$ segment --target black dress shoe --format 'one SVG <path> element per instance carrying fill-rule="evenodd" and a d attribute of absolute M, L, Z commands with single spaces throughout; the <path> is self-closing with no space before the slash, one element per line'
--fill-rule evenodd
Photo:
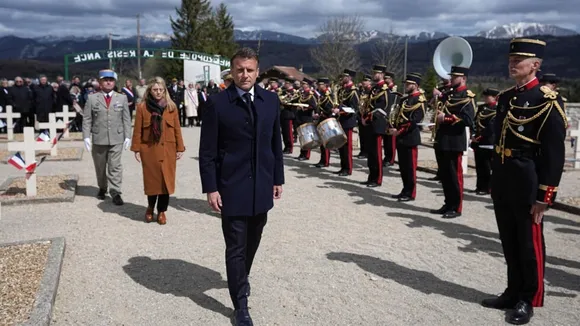
<path fill-rule="evenodd" d="M 325 167 L 324 166 L 324 164 L 322 163 L 318 163 L 314 165 L 314 167 L 319 168 Z"/>
<path fill-rule="evenodd" d="M 351 174 L 345 171 L 341 172 L 337 175 L 340 176 L 347 176 L 351 175 Z"/>
<path fill-rule="evenodd" d="M 403 202 L 414 201 L 415 199 L 409 196 L 402 196 L 398 198 L 399 203 L 400 202 Z"/>
<path fill-rule="evenodd" d="M 399 199 L 399 198 L 403 197 L 403 194 L 402 193 L 395 195 L 391 195 L 391 198 L 395 199 Z"/>
<path fill-rule="evenodd" d="M 372 181 L 367 180 L 367 181 L 360 182 L 361 185 L 367 185 Z"/>
<path fill-rule="evenodd" d="M 446 219 L 450 219 L 454 218 L 462 216 L 460 215 L 462 214 L 454 210 L 449 210 L 443 214 L 442 218 Z"/>
<path fill-rule="evenodd" d="M 517 325 L 521 325 L 529 323 L 533 315 L 533 307 L 528 303 L 524 301 L 519 301 L 516 305 L 514 311 L 507 316 L 506 321 L 511 324 Z"/>
<path fill-rule="evenodd" d="M 97 195 L 97 199 L 102 200 L 104 200 L 106 195 L 107 190 L 100 189 Z"/>
<path fill-rule="evenodd" d="M 112 200 L 114 204 L 119 206 L 124 204 L 124 203 L 120 195 L 118 195 L 118 194 L 114 196 Z"/>
<path fill-rule="evenodd" d="M 437 176 L 430 178 L 427 180 L 432 181 L 438 181 L 441 179 Z"/>
<path fill-rule="evenodd" d="M 501 295 L 493 298 L 489 298 L 482 300 L 481 304 L 483 307 L 502 310 L 505 309 L 513 309 L 517 303 L 517 299 L 510 298 L 510 297 L 504 294 Z"/>
<path fill-rule="evenodd" d="M 443 214 L 447 212 L 448 210 L 447 206 L 443 205 L 440 209 L 434 210 L 430 210 L 430 213 L 433 214 Z"/>
<path fill-rule="evenodd" d="M 247 308 L 245 309 L 236 309 L 235 312 L 235 325 L 238 326 L 253 326 L 253 322 L 249 314 L 249 312 Z"/>
<path fill-rule="evenodd" d="M 345 171 L 341 169 L 341 170 L 333 172 L 333 174 L 338 174 L 339 175 L 343 173 Z"/>
<path fill-rule="evenodd" d="M 480 195 L 480 196 L 484 195 L 488 195 L 490 193 L 487 191 L 483 191 L 479 190 L 481 191 L 476 191 L 476 195 Z"/>
<path fill-rule="evenodd" d="M 300 161 L 304 161 L 309 159 L 305 157 L 304 157 L 298 157 L 297 160 Z"/>
<path fill-rule="evenodd" d="M 370 188 L 379 187 L 380 185 L 378 183 L 374 182 L 369 182 L 366 186 Z"/>

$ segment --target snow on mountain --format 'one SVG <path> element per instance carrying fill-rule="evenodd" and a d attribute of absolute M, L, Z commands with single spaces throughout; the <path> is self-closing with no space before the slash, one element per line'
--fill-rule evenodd
<path fill-rule="evenodd" d="M 520 22 L 500 26 L 496 26 L 487 31 L 482 31 L 476 34 L 475 36 L 491 39 L 499 39 L 532 36 L 538 35 L 565 36 L 579 35 L 576 31 L 571 30 L 552 25 L 533 23 L 528 23 Z"/>

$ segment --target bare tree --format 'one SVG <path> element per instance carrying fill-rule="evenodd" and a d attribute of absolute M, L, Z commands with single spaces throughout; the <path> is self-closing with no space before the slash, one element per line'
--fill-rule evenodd
<path fill-rule="evenodd" d="M 387 71 L 393 72 L 398 79 L 403 72 L 404 48 L 404 38 L 390 33 L 388 37 L 377 40 L 374 44 L 372 50 L 372 56 L 374 61 L 378 63 L 383 64 L 387 67 Z"/>
<path fill-rule="evenodd" d="M 317 37 L 321 44 L 311 49 L 311 55 L 313 59 L 320 67 L 322 73 L 326 74 L 329 78 L 336 79 L 339 74 L 346 68 L 358 70 L 361 65 L 359 55 L 354 46 L 358 37 L 364 28 L 364 22 L 359 16 L 339 16 L 330 18 L 319 27 L 319 33 Z"/>

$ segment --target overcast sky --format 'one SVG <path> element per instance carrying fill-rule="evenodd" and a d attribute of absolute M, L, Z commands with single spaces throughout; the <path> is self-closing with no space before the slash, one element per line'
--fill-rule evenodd
<path fill-rule="evenodd" d="M 515 22 L 533 22 L 549 24 L 580 31 L 580 7 L 572 0 L 469 0 L 465 1 L 451 0 L 417 0 L 413 1 L 391 0 L 327 0 L 323 1 L 301 0 L 212 0 L 213 4 L 226 3 L 237 27 L 244 30 L 265 29 L 308 37 L 315 36 L 317 27 L 324 19 L 333 15 L 357 14 L 365 20 L 367 30 L 393 31 L 398 34 L 415 34 L 422 31 L 439 31 L 454 35 L 468 36 L 497 25 Z M 142 13 L 142 33 L 171 33 L 168 16 L 175 15 L 174 7 L 181 5 L 181 0 L 124 0 L 120 1 L 106 0 L 85 1 L 79 0 L 0 0 L 0 35 L 12 34 L 23 37 L 50 35 L 60 36 L 69 35 L 87 36 L 94 35 L 104 35 L 110 32 L 117 34 L 136 35 L 136 13 Z"/>

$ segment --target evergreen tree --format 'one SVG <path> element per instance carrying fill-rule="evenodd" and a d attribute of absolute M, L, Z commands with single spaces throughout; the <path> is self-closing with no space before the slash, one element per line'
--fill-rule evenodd
<path fill-rule="evenodd" d="M 432 95 L 433 89 L 437 87 L 438 79 L 438 77 L 433 67 L 430 67 L 427 71 L 423 79 L 422 78 L 421 88 L 425 91 L 425 95 L 429 101 L 432 97 Z"/>
<path fill-rule="evenodd" d="M 171 37 L 171 45 L 173 49 L 177 49 L 201 52 L 206 52 L 211 45 L 211 38 L 212 30 L 208 29 L 208 25 L 212 20 L 212 10 L 209 0 L 182 0 L 180 8 L 175 8 L 177 16 L 176 19 L 170 17 L 171 26 L 173 30 L 173 34 Z M 167 78 L 182 78 L 183 74 L 183 62 L 180 60 L 166 60 L 165 71 Z"/>
<path fill-rule="evenodd" d="M 233 20 L 231 16 L 227 11 L 227 7 L 224 3 L 220 3 L 214 14 L 215 34 L 214 41 L 217 48 L 215 53 L 226 57 L 230 57 L 237 50 L 238 46 L 234 39 L 234 25 Z"/>

